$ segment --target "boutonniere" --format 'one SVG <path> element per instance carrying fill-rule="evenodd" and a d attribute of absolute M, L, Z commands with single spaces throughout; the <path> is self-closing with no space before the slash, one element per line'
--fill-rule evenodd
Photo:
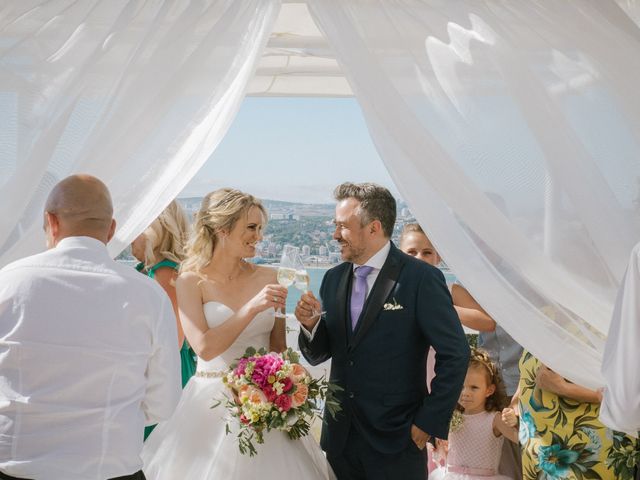
<path fill-rule="evenodd" d="M 392 303 L 386 303 L 382 306 L 385 311 L 394 310 L 401 310 L 404 308 L 400 303 L 399 305 L 395 299 L 396 298 L 392 298 Z"/>

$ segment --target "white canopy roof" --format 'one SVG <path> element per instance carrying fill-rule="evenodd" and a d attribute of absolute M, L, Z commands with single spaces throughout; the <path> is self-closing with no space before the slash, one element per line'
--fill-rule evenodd
<path fill-rule="evenodd" d="M 354 95 L 337 62 L 333 51 L 311 17 L 306 2 L 300 1 L 283 2 L 283 3 L 265 51 L 258 65 L 255 77 L 250 81 L 248 94 L 255 96 L 327 96 L 340 97 Z"/>

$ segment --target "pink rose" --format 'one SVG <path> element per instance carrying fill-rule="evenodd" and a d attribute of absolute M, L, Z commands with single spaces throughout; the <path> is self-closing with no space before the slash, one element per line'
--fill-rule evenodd
<path fill-rule="evenodd" d="M 292 405 L 291 399 L 288 395 L 284 394 L 278 396 L 275 400 L 275 405 L 280 409 L 285 412 L 289 411 L 291 408 L 291 403 Z"/>
<path fill-rule="evenodd" d="M 267 384 L 263 389 L 263 391 L 266 397 L 269 402 L 274 402 L 274 401 L 278 395 L 277 394 L 273 388 L 271 384 Z"/>
<path fill-rule="evenodd" d="M 290 378 L 286 378 L 282 380 L 279 382 L 283 384 L 283 392 L 287 392 L 291 390 L 293 386 L 293 383 L 291 379 Z"/>

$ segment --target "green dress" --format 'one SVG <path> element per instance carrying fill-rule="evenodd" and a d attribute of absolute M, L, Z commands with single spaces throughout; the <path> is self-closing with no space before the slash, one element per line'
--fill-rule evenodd
<path fill-rule="evenodd" d="M 196 372 L 196 355 L 185 339 L 180 350 L 181 366 L 182 388 L 186 385 L 189 380 Z M 164 267 L 172 268 L 178 272 L 179 265 L 175 262 L 166 259 L 152 266 L 149 270 L 145 272 L 143 263 L 139 263 L 136 267 L 136 270 L 147 274 L 151 279 L 155 278 L 155 273 L 157 269 Z M 146 439 L 156 426 L 154 425 L 145 427 L 144 438 L 146 441 Z"/>

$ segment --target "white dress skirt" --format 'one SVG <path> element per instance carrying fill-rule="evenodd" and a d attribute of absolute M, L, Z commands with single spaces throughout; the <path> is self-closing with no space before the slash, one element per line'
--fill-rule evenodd
<path fill-rule="evenodd" d="M 174 480 L 178 479 L 201 480 L 244 480 L 257 476 L 262 480 L 280 480 L 284 478 L 298 478 L 308 480 L 335 478 L 319 446 L 310 435 L 298 440 L 290 440 L 285 432 L 272 431 L 264 435 L 264 444 L 255 443 L 257 455 L 240 454 L 236 437 L 237 425 L 233 419 L 229 423 L 233 433 L 226 434 L 228 414 L 223 404 L 215 408 L 210 408 L 228 392 L 221 379 L 222 375 L 236 359 L 243 355 L 247 347 L 268 348 L 270 335 L 274 322 L 274 311 L 270 309 L 259 314 L 246 328 L 231 347 L 223 354 L 210 361 L 198 360 L 197 372 L 206 372 L 206 376 L 193 376 L 183 390 L 181 399 L 172 417 L 168 420 L 159 424 L 146 441 L 142 453 L 144 465 L 143 470 L 148 480 Z M 220 302 L 209 302 L 203 305 L 205 316 L 210 327 L 218 326 L 234 313 L 230 308 Z"/>

